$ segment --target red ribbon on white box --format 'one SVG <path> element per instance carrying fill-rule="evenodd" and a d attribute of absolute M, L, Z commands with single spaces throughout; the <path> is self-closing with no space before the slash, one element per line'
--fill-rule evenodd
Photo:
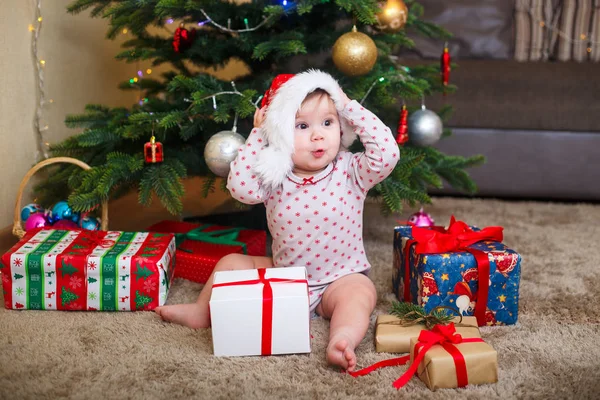
<path fill-rule="evenodd" d="M 233 282 L 226 282 L 213 284 L 213 288 L 218 287 L 235 286 L 263 284 L 263 295 L 262 318 L 261 351 L 261 355 L 271 355 L 272 351 L 272 330 L 273 308 L 273 293 L 271 283 L 305 283 L 308 287 L 308 283 L 306 279 L 269 278 L 265 277 L 266 271 L 265 267 L 257 270 L 258 274 L 258 279 Z"/>

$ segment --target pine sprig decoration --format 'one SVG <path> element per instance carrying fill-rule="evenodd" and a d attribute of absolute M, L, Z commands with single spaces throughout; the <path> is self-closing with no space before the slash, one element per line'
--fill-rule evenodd
<path fill-rule="evenodd" d="M 401 321 L 407 325 L 422 323 L 426 325 L 428 329 L 437 324 L 447 324 L 455 317 L 449 313 L 447 309 L 441 308 L 434 308 L 430 313 L 426 313 L 423 307 L 412 303 L 404 302 L 393 302 L 390 311 L 391 314 L 397 316 Z"/>
<path fill-rule="evenodd" d="M 402 319 L 409 313 L 421 314 L 425 314 L 424 308 L 416 304 L 411 303 L 407 302 L 402 302 L 394 301 L 391 306 L 390 313 Z M 419 316 L 414 317 L 409 319 L 417 319 Z"/>

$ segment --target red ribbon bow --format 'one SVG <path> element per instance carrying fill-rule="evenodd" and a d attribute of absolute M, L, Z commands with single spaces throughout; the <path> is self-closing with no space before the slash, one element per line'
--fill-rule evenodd
<path fill-rule="evenodd" d="M 86 242 L 91 248 L 95 247 L 108 248 L 112 248 L 116 244 L 116 240 L 106 239 L 106 232 L 82 230 L 76 238 Z M 98 235 L 104 235 L 101 237 Z"/>
<path fill-rule="evenodd" d="M 468 385 L 468 377 L 465 359 L 461 352 L 455 345 L 461 343 L 483 342 L 482 338 L 469 338 L 465 339 L 459 334 L 457 334 L 454 324 L 450 323 L 449 325 L 435 325 L 431 331 L 425 330 L 421 331 L 415 349 L 415 357 L 412 363 L 406 372 L 392 384 L 396 389 L 400 389 L 413 377 L 425 355 L 434 345 L 438 344 L 442 346 L 446 351 L 452 355 L 456 369 L 457 383 L 458 387 L 462 387 Z"/>
<path fill-rule="evenodd" d="M 468 247 L 476 243 L 487 240 L 501 242 L 503 238 L 503 228 L 498 226 L 487 227 L 479 231 L 473 231 L 465 222 L 457 221 L 452 215 L 448 229 L 441 227 L 434 227 L 429 229 L 413 226 L 412 230 L 413 240 L 408 240 L 404 250 L 405 273 L 404 280 L 404 301 L 410 301 L 410 286 L 409 253 L 412 245 L 416 244 L 415 250 L 417 254 L 443 253 L 465 251 L 470 253 L 475 257 L 478 270 L 478 278 L 479 286 L 474 314 L 477 319 L 479 327 L 485 325 L 485 313 L 487 306 L 489 287 L 489 259 L 486 252 Z"/>
<path fill-rule="evenodd" d="M 308 285 L 307 279 L 268 278 L 265 277 L 266 269 L 262 268 L 257 270 L 258 274 L 258 279 L 233 282 L 226 282 L 213 284 L 213 288 L 217 287 L 232 286 L 263 284 L 263 296 L 262 319 L 261 353 L 261 355 L 271 355 L 272 351 L 272 338 L 273 302 L 273 293 L 271 283 L 304 283 Z"/>
<path fill-rule="evenodd" d="M 434 326 L 431 331 L 427 330 L 421 331 L 415 348 L 414 359 L 407 371 L 392 384 L 396 389 L 400 389 L 413 377 L 425 355 L 434 345 L 439 344 L 453 357 L 456 371 L 458 388 L 468 385 L 468 376 L 465 359 L 461 352 L 455 345 L 462 343 L 468 343 L 483 342 L 482 338 L 464 338 L 459 334 L 457 334 L 454 323 L 447 325 L 443 325 L 439 324 Z M 410 355 L 381 361 L 358 371 L 348 372 L 352 377 L 364 376 L 377 369 L 390 366 L 396 366 L 405 365 L 410 359 Z"/>
<path fill-rule="evenodd" d="M 314 184 L 315 182 L 313 181 L 314 177 L 315 176 L 312 176 L 308 178 L 303 178 L 303 182 L 302 184 L 303 186 L 307 184 Z"/>

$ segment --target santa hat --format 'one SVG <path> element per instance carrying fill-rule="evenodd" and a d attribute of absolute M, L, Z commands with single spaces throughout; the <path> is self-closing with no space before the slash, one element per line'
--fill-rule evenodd
<path fill-rule="evenodd" d="M 256 164 L 252 170 L 260 177 L 262 184 L 273 188 L 281 185 L 293 168 L 292 156 L 294 151 L 295 117 L 307 95 L 316 90 L 321 89 L 327 92 L 333 101 L 338 112 L 342 111 L 344 107 L 340 92 L 340 87 L 336 80 L 329 74 L 318 70 L 309 70 L 295 75 L 289 74 L 278 75 L 273 81 L 262 102 L 262 106 L 268 106 L 262 129 L 262 133 L 268 145 L 260 154 Z M 340 150 L 346 150 L 357 137 L 347 120 L 340 118 L 342 132 L 340 146 Z"/>

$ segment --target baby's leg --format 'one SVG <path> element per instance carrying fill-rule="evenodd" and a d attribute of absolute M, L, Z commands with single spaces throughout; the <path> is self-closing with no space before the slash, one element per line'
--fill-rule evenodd
<path fill-rule="evenodd" d="M 229 254 L 221 259 L 217 264 L 213 272 L 204 286 L 196 302 L 189 304 L 181 304 L 157 307 L 155 311 L 159 314 L 162 319 L 166 321 L 186 326 L 194 329 L 210 327 L 209 301 L 211 296 L 214 273 L 218 271 L 235 270 L 242 270 L 258 268 L 267 268 L 273 266 L 272 258 L 266 257 L 258 257 L 239 254 Z"/>
<path fill-rule="evenodd" d="M 327 361 L 331 364 L 340 366 L 349 371 L 353 371 L 356 366 L 356 356 L 354 350 L 364 337 L 369 326 L 370 316 L 374 309 L 377 298 L 375 287 L 369 278 L 363 274 L 357 273 L 342 277 L 329 286 L 324 293 L 322 302 L 317 308 L 317 312 L 324 317 L 331 319 L 329 341 L 327 349 Z"/>

